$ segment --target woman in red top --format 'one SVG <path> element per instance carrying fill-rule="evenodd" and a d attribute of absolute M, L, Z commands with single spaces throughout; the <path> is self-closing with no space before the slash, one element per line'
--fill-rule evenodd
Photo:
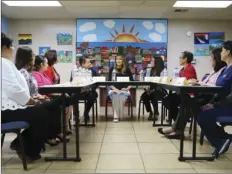
<path fill-rule="evenodd" d="M 54 67 L 54 66 L 57 62 L 57 54 L 56 50 L 50 50 L 46 52 L 45 57 L 47 58 L 48 62 L 48 66 L 46 71 L 45 72 L 45 73 L 51 80 L 54 84 L 59 84 L 60 82 L 60 75 L 59 75 Z"/>
<path fill-rule="evenodd" d="M 184 68 L 181 69 L 179 73 L 179 77 L 184 77 L 188 80 L 193 80 L 194 78 L 195 82 L 197 80 L 197 76 L 196 71 L 194 67 L 191 63 L 193 59 L 193 53 L 186 51 L 184 51 L 181 55 L 179 61 L 180 65 Z M 180 94 L 175 93 L 171 95 L 170 95 L 165 99 L 164 104 L 169 110 L 170 112 L 170 119 L 176 120 L 178 113 L 178 107 L 181 103 L 181 99 L 179 95 Z M 166 131 L 168 132 L 170 129 L 169 127 L 168 130 L 167 130 L 163 130 L 163 128 L 159 128 L 158 131 L 162 134 L 166 133 Z M 175 133 L 175 135 L 169 134 L 170 137 L 167 138 L 172 138 L 173 135 L 173 138 L 179 138 L 179 136 L 177 137 Z"/>

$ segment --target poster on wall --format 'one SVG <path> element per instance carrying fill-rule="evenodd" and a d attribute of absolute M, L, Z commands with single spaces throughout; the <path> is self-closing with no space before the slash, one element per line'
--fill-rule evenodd
<path fill-rule="evenodd" d="M 44 56 L 47 51 L 51 49 L 51 47 L 39 47 L 39 55 Z"/>
<path fill-rule="evenodd" d="M 194 33 L 194 55 L 197 56 L 210 56 L 210 51 L 214 49 L 214 48 L 221 47 L 223 43 L 225 38 L 224 33 L 225 32 L 212 32 L 210 33 Z"/>
<path fill-rule="evenodd" d="M 115 60 L 116 55 L 123 55 L 132 71 L 136 73 L 135 68 L 143 66 L 147 66 L 152 56 L 167 56 L 167 34 L 168 28 L 167 20 L 145 19 L 77 19 L 77 29 L 76 38 L 77 42 L 76 45 L 78 53 L 84 55 L 92 55 L 90 54 L 98 55 L 97 57 L 102 59 L 102 66 L 104 67 L 103 71 L 107 74 L 110 67 L 114 66 Z M 147 63 L 143 63 L 145 57 Z"/>
<path fill-rule="evenodd" d="M 18 34 L 18 44 L 21 45 L 31 45 L 32 43 L 32 34 Z"/>
<path fill-rule="evenodd" d="M 60 45 L 72 45 L 72 34 L 70 33 L 58 33 L 57 36 L 57 44 Z"/>
<path fill-rule="evenodd" d="M 72 59 L 73 55 L 72 57 L 72 51 L 67 51 L 59 50 L 58 52 L 57 50 L 57 54 L 58 62 L 61 63 L 72 63 Z"/>

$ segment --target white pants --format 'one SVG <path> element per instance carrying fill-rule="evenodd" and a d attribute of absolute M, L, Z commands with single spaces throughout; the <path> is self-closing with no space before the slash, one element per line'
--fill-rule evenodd
<path fill-rule="evenodd" d="M 113 113 L 114 118 L 119 118 L 123 116 L 124 110 L 124 105 L 128 97 L 129 95 L 130 97 L 130 92 L 128 91 L 123 91 L 119 90 L 121 91 L 116 92 L 112 90 L 110 90 L 109 93 L 110 98 L 112 101 L 113 112 L 114 114 Z"/>

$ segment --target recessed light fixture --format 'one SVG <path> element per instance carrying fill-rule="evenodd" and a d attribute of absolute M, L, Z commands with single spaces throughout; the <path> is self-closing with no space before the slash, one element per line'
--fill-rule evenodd
<path fill-rule="evenodd" d="M 174 7 L 191 8 L 226 8 L 232 4 L 232 1 L 176 1 L 176 3 L 172 6 Z"/>
<path fill-rule="evenodd" d="M 57 1 L 1 1 L 4 3 L 9 6 L 27 7 L 56 7 L 63 6 Z"/>

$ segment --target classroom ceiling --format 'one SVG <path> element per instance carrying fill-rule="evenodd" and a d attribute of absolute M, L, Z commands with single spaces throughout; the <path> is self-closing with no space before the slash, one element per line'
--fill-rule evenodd
<path fill-rule="evenodd" d="M 156 18 L 179 19 L 223 19 L 232 20 L 232 5 L 225 9 L 188 9 L 187 12 L 173 12 L 177 8 L 172 8 L 176 0 L 116 0 L 118 1 L 105 0 L 100 1 L 94 0 L 72 0 L 74 1 L 62 0 L 64 1 L 59 1 L 62 5 L 62 7 L 10 7 L 2 3 L 2 14 L 10 18 L 17 19 L 64 19 L 87 18 Z"/>

